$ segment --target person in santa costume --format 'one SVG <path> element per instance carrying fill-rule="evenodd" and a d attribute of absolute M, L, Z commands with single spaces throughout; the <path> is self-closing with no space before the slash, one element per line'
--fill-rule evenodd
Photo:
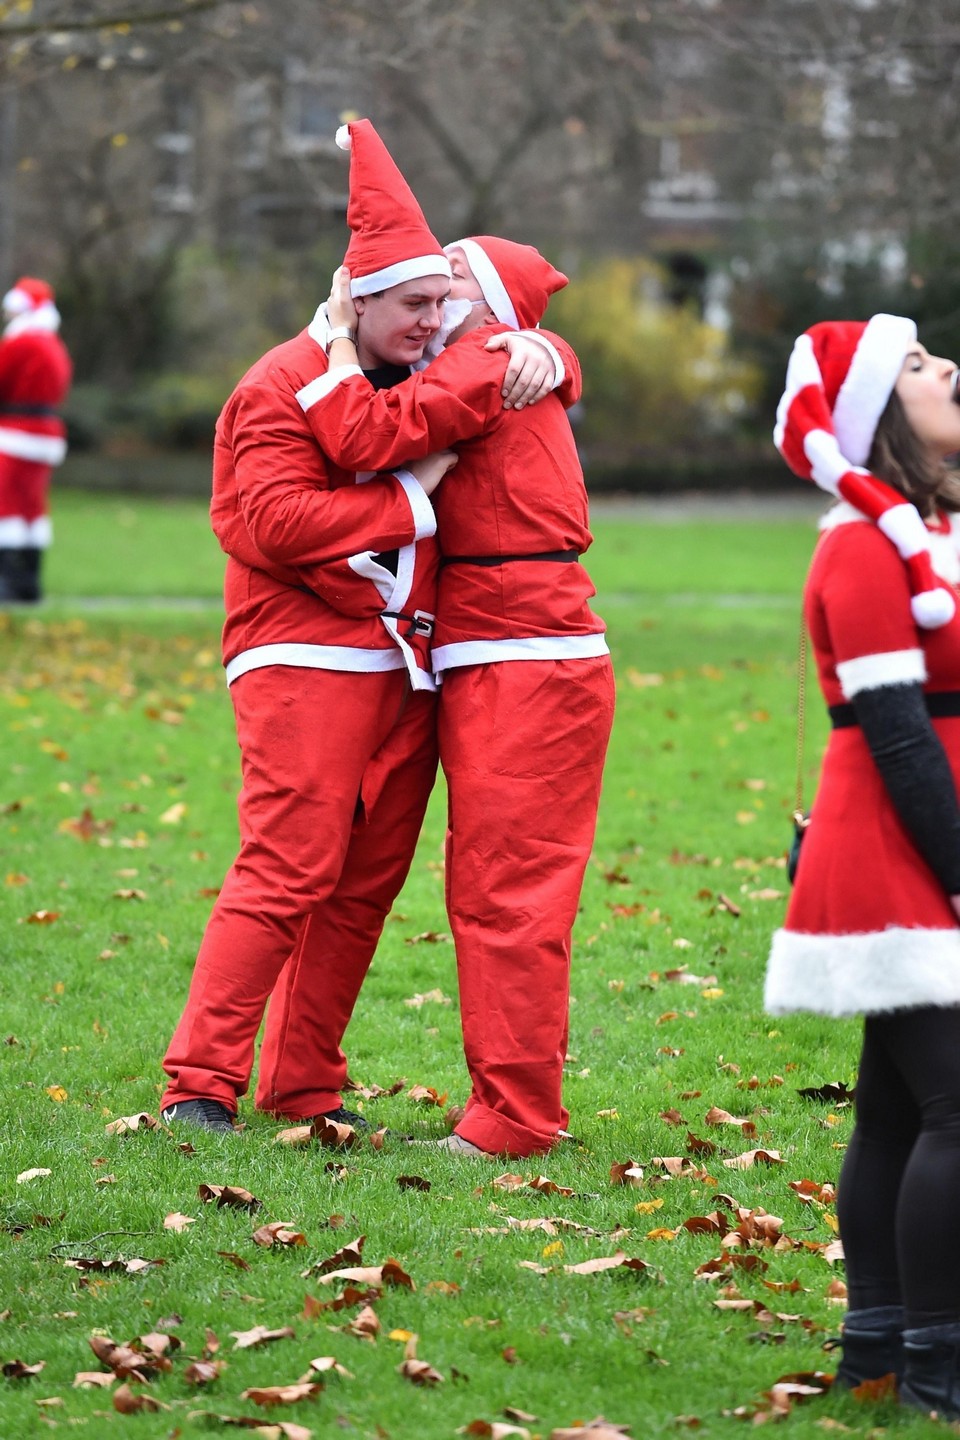
<path fill-rule="evenodd" d="M 605 752 L 613 718 L 614 683 L 603 623 L 590 607 L 594 589 L 580 559 L 591 543 L 583 477 L 565 407 L 579 396 L 579 377 L 534 407 L 502 409 L 484 379 L 492 358 L 485 347 L 489 335 L 538 325 L 549 298 L 568 281 L 532 247 L 482 235 L 446 247 L 453 271 L 452 296 L 466 316 L 428 368 L 388 392 L 376 392 L 356 365 L 348 339 L 335 342 L 327 382 L 305 410 L 310 423 L 342 464 L 377 468 L 443 446 L 458 446 L 459 463 L 434 497 L 442 559 L 432 663 L 442 680 L 438 740 L 450 798 L 445 897 L 456 949 L 465 1054 L 472 1084 L 464 1117 L 440 1146 L 468 1155 L 544 1153 L 565 1133 L 568 1117 L 561 1094 L 567 1035 L 572 929 L 595 830 Z M 336 323 L 348 326 L 353 307 L 342 271 L 330 303 Z M 323 1003 L 306 976 L 297 996 L 298 1011 L 316 1011 Z"/>
<path fill-rule="evenodd" d="M 955 543 L 960 490 L 946 459 L 960 449 L 960 406 L 955 402 L 956 364 L 928 354 L 907 318 L 879 314 L 865 322 L 826 322 L 812 326 L 796 343 L 779 412 L 775 441 L 798 474 L 832 475 L 841 500 L 826 516 L 806 584 L 803 610 L 833 727 L 784 925 L 773 937 L 764 998 L 769 1012 L 864 1016 L 863 1046 L 856 1092 L 856 1124 L 841 1167 L 837 1206 L 850 1295 L 837 1382 L 850 1388 L 892 1373 L 906 1405 L 960 1419 L 960 1234 L 956 1214 L 960 1172 L 960 621 L 952 598 L 960 575 Z"/>
<path fill-rule="evenodd" d="M 43 552 L 53 540 L 48 501 L 52 470 L 64 460 L 67 448 L 65 423 L 60 413 L 72 380 L 72 362 L 59 333 L 61 321 L 51 286 L 38 278 L 21 277 L 0 302 L 4 326 L 0 340 L 0 601 L 36 602 L 42 598 L 41 572 Z"/>
<path fill-rule="evenodd" d="M 323 381 L 334 330 L 322 305 L 308 328 L 259 360 L 237 385 L 217 422 L 211 524 L 227 554 L 223 655 L 241 749 L 240 850 L 213 908 L 197 958 L 187 1003 L 163 1062 L 169 1080 L 161 1102 L 162 1118 L 229 1132 L 252 1072 L 255 1041 L 268 997 L 283 968 L 315 967 L 323 999 L 327 1048 L 319 1062 L 279 1091 L 274 1075 L 277 1052 L 295 1048 L 297 1018 L 277 998 L 262 1050 L 257 1104 L 289 1117 L 358 1122 L 341 1104 L 347 1063 L 339 1046 L 386 916 L 409 868 L 436 769 L 435 687 L 426 652 L 435 614 L 437 555 L 431 492 L 455 456 L 426 454 L 393 474 L 372 475 L 335 462 L 304 416 L 307 399 Z M 364 120 L 352 126 L 348 253 L 366 299 L 356 332 L 361 364 L 375 387 L 406 377 L 442 324 L 451 266 L 374 127 Z M 538 367 L 554 380 L 554 360 L 537 344 Z M 499 355 L 496 385 L 509 384 Z"/>

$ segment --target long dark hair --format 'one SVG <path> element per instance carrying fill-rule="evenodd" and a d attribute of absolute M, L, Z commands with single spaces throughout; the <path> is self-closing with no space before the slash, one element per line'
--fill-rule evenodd
<path fill-rule="evenodd" d="M 871 472 L 894 487 L 915 504 L 924 518 L 930 517 L 936 505 L 946 510 L 960 511 L 960 478 L 941 460 L 933 458 L 923 445 L 910 425 L 899 397 L 894 389 L 879 420 L 867 464 Z"/>

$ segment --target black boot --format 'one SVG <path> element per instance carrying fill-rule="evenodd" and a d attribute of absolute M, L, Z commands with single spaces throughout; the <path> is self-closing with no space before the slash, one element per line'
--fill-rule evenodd
<path fill-rule="evenodd" d="M 905 1370 L 899 1397 L 903 1405 L 928 1413 L 935 1412 L 941 1419 L 960 1420 L 960 1322 L 907 1329 L 904 1334 Z"/>
<path fill-rule="evenodd" d="M 19 599 L 20 573 L 19 550 L 0 547 L 0 603 Z"/>
<path fill-rule="evenodd" d="M 42 597 L 41 582 L 41 564 L 44 550 L 36 547 L 26 547 L 21 552 L 21 565 L 20 578 L 21 592 L 19 597 L 21 601 L 33 603 L 38 602 Z"/>
<path fill-rule="evenodd" d="M 40 580 L 41 550 L 34 547 L 22 548 L 0 548 L 0 602 L 36 603 L 41 597 Z"/>
<path fill-rule="evenodd" d="M 848 1312 L 844 1322 L 842 1336 L 842 1357 L 834 1382 L 837 1386 L 852 1389 L 867 1381 L 876 1381 L 892 1373 L 899 1387 L 904 1371 L 904 1357 L 903 1334 L 904 1312 L 901 1306 L 877 1306 Z"/>

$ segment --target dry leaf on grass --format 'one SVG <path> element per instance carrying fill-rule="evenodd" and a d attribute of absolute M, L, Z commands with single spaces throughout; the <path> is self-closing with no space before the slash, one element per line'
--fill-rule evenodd
<path fill-rule="evenodd" d="M 415 994 L 411 997 L 406 998 L 403 1002 L 406 1007 L 419 1008 L 428 1003 L 435 1003 L 443 1005 L 448 1005 L 452 1003 L 450 997 L 446 996 L 440 989 L 434 989 L 428 992 Z"/>
<path fill-rule="evenodd" d="M 363 1307 L 349 1324 L 344 1327 L 345 1331 L 358 1338 L 374 1343 L 381 1327 L 379 1319 L 371 1307 L 368 1305 Z"/>
<path fill-rule="evenodd" d="M 297 1147 L 308 1145 L 312 1139 L 314 1134 L 312 1123 L 287 1128 L 278 1132 L 274 1139 L 274 1143 Z"/>
<path fill-rule="evenodd" d="M 141 1110 L 135 1115 L 122 1115 L 111 1121 L 105 1128 L 107 1135 L 131 1135 L 137 1130 L 155 1130 L 160 1129 L 160 1122 L 155 1115 L 148 1115 L 147 1110 Z"/>
<path fill-rule="evenodd" d="M 320 1276 L 319 1280 L 321 1284 L 328 1284 L 338 1280 L 352 1281 L 359 1284 L 378 1286 L 384 1285 L 401 1286 L 415 1290 L 415 1283 L 396 1261 L 390 1258 L 380 1266 L 364 1266 L 339 1269 Z"/>
<path fill-rule="evenodd" d="M 354 1375 L 332 1356 L 315 1357 L 309 1364 L 310 1370 L 320 1374 L 333 1372 L 344 1378 L 354 1379 Z"/>
<path fill-rule="evenodd" d="M 783 1164 L 784 1162 L 779 1152 L 772 1149 L 758 1148 L 728 1159 L 724 1159 L 722 1163 L 726 1168 L 744 1170 L 761 1163 L 771 1165 Z"/>
<path fill-rule="evenodd" d="M 253 1211 L 261 1207 L 262 1202 L 246 1189 L 234 1186 L 202 1183 L 198 1188 L 199 1198 L 205 1203 L 216 1202 L 218 1208 L 234 1207 Z"/>
<path fill-rule="evenodd" d="M 108 1388 L 116 1382 L 117 1378 L 113 1371 L 81 1372 L 76 1373 L 73 1382 L 73 1388 Z"/>
<path fill-rule="evenodd" d="M 165 1216 L 163 1223 L 163 1228 L 177 1233 L 182 1233 L 192 1225 L 196 1223 L 195 1219 L 179 1212 L 173 1212 Z"/>
<path fill-rule="evenodd" d="M 314 1433 L 311 1429 L 288 1421 L 269 1421 L 256 1417 L 227 1415 L 205 1411 L 192 1411 L 186 1416 L 189 1423 L 201 1421 L 206 1424 L 213 1423 L 228 1427 L 242 1428 L 255 1431 L 274 1440 L 311 1440 Z"/>
<path fill-rule="evenodd" d="M 133 1391 L 128 1384 L 123 1384 L 113 1393 L 112 1402 L 114 1409 L 123 1414 L 131 1414 L 144 1412 L 151 1413 L 170 1410 L 170 1406 L 162 1403 L 147 1393 Z"/>
<path fill-rule="evenodd" d="M 24 1379 L 32 1377 L 40 1373 L 45 1367 L 46 1361 L 42 1360 L 34 1364 L 27 1364 L 18 1359 L 14 1359 L 3 1363 L 0 1371 L 6 1379 Z"/>
<path fill-rule="evenodd" d="M 235 1252 L 221 1251 L 216 1251 L 218 1255 L 226 1260 L 237 1268 L 244 1271 L 250 1271 L 251 1267 L 249 1263 L 242 1257 Z"/>
<path fill-rule="evenodd" d="M 253 1233 L 252 1238 L 255 1243 L 263 1248 L 303 1246 L 307 1244 L 306 1236 L 292 1227 L 289 1222 L 272 1222 L 258 1228 Z"/>
<path fill-rule="evenodd" d="M 272 1330 L 260 1324 L 247 1331 L 230 1331 L 235 1341 L 233 1348 L 237 1350 L 258 1347 L 268 1343 L 286 1338 L 292 1338 L 296 1335 L 294 1329 L 288 1326 Z"/>
<path fill-rule="evenodd" d="M 49 1168 L 36 1167 L 20 1172 L 16 1177 L 16 1184 L 22 1184 L 27 1183 L 35 1179 L 45 1177 L 53 1173 Z"/>
<path fill-rule="evenodd" d="M 342 1247 L 325 1259 L 316 1262 L 301 1273 L 301 1278 L 306 1278 L 312 1274 L 322 1275 L 339 1269 L 345 1265 L 360 1266 L 362 1259 L 362 1252 L 365 1241 L 365 1235 L 359 1235 L 356 1240 Z"/>
<path fill-rule="evenodd" d="M 401 1190 L 413 1189 L 425 1192 L 429 1192 L 432 1187 L 430 1181 L 418 1175 L 400 1175 L 396 1177 L 396 1183 Z"/>
<path fill-rule="evenodd" d="M 489 1422 L 481 1419 L 477 1419 L 462 1427 L 457 1428 L 456 1434 L 468 1436 L 487 1437 L 491 1440 L 509 1440 L 509 1437 L 521 1437 L 521 1440 L 530 1440 L 531 1432 L 527 1429 L 499 1422 Z"/>
<path fill-rule="evenodd" d="M 266 1407 L 283 1404 L 294 1404 L 306 1399 L 315 1399 L 324 1389 L 323 1383 L 306 1381 L 291 1384 L 263 1387 L 251 1387 L 241 1392 L 241 1399 L 250 1400 L 252 1403 Z"/>
<path fill-rule="evenodd" d="M 209 1384 L 218 1379 L 226 1367 L 226 1362 L 207 1360 L 193 1361 L 183 1372 L 183 1378 L 186 1383 L 198 1386 Z"/>
<path fill-rule="evenodd" d="M 406 1091 L 404 1097 L 412 1101 L 437 1106 L 442 1108 L 447 1099 L 447 1092 L 440 1093 L 434 1088 L 419 1084 L 415 1084 Z"/>
<path fill-rule="evenodd" d="M 326 1148 L 349 1148 L 356 1144 L 359 1138 L 355 1127 L 330 1120 L 321 1115 L 314 1120 L 310 1127 L 311 1135 L 319 1141 L 320 1145 Z"/>

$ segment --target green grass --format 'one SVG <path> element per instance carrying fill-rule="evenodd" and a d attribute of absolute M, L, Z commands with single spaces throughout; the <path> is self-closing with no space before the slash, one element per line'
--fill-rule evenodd
<path fill-rule="evenodd" d="M 842 1319 L 827 1290 L 839 1273 L 816 1248 L 753 1251 L 768 1268 L 736 1271 L 738 1292 L 796 1320 L 716 1309 L 723 1283 L 694 1279 L 695 1268 L 721 1253 L 718 1237 L 687 1232 L 682 1222 L 729 1203 L 775 1213 L 796 1242 L 832 1241 L 832 1207 L 802 1204 L 789 1181 L 835 1181 L 851 1111 L 801 1100 L 798 1088 L 854 1077 L 858 1025 L 799 1017 L 771 1022 L 760 1006 L 766 947 L 785 904 L 784 856 L 792 798 L 798 590 L 814 534 L 803 522 L 659 526 L 600 516 L 592 566 L 618 672 L 618 711 L 597 838 L 576 933 L 567 1100 L 581 1143 L 534 1163 L 469 1164 L 390 1141 L 379 1155 L 366 1145 L 344 1155 L 345 1175 L 327 1169 L 330 1153 L 275 1145 L 277 1126 L 245 1109 L 242 1136 L 198 1136 L 187 1155 L 162 1131 L 108 1137 L 109 1120 L 158 1108 L 161 1055 L 182 1004 L 211 897 L 234 853 L 238 760 L 218 656 L 218 607 L 172 612 L 138 597 L 201 598 L 217 592 L 222 565 L 201 505 L 108 500 L 61 496 L 44 608 L 0 616 L 0 933 L 4 938 L 4 1028 L 0 1038 L 0 1361 L 47 1362 L 34 1379 L 0 1379 L 0 1437 L 44 1434 L 53 1427 L 148 1437 L 210 1433 L 194 1410 L 303 1425 L 316 1434 L 444 1438 L 475 1420 L 502 1421 L 506 1405 L 537 1415 L 532 1435 L 601 1415 L 641 1437 L 674 1434 L 695 1417 L 703 1435 L 742 1435 L 745 1422 L 723 1413 L 754 1404 L 785 1373 L 833 1367 L 822 1346 Z M 404 1005 L 418 991 L 456 996 L 452 946 L 410 941 L 445 927 L 440 869 L 444 794 L 437 788 L 410 879 L 390 921 L 348 1038 L 352 1075 L 363 1084 L 422 1083 L 460 1102 L 466 1094 L 456 1004 Z M 304 1298 L 337 1291 L 300 1272 L 363 1233 L 368 1265 L 396 1257 L 418 1287 L 388 1289 L 375 1306 L 382 1328 L 375 1345 L 341 1331 L 356 1309 L 303 1318 Z M 113 1411 L 109 1392 L 73 1389 L 75 1373 L 100 1368 L 87 1342 L 96 1333 L 123 1343 L 160 1327 L 183 1340 L 171 1372 L 146 1388 L 170 1410 L 128 1418 Z M 792 1436 L 821 1436 L 825 1419 L 861 1432 L 877 1424 L 911 1437 L 937 1433 L 928 1421 L 835 1396 L 794 1409 L 786 1423 Z M 239 1397 L 246 1387 L 296 1381 L 322 1355 L 334 1355 L 356 1378 L 331 1377 L 316 1402 L 264 1411 Z M 366 1102 L 367 1116 L 402 1133 L 443 1134 L 442 1112 L 399 1096 Z M 687 1131 L 717 1144 L 700 1177 L 657 1181 L 652 1157 L 687 1155 Z M 188 1358 L 200 1356 L 209 1326 L 230 1365 L 213 1385 L 196 1392 L 182 1378 Z M 445 1377 L 435 1388 L 417 1388 L 396 1373 L 403 1349 L 393 1330 L 417 1334 L 418 1354 Z M 200 1184 L 243 1185 L 263 1202 L 257 1217 L 200 1203 Z M 562 1265 L 613 1254 L 617 1247 L 650 1263 L 651 1273 L 565 1274 Z M 78 1272 L 63 1257 L 163 1259 L 143 1276 Z M 250 1240 L 256 1223 L 286 1220 L 307 1236 L 305 1248 L 265 1251 Z M 546 1175 L 572 1195 L 495 1187 L 504 1170 Z M 295 1337 L 234 1352 L 231 1331 L 293 1326 Z M 783 1164 L 736 1170 L 722 1162 L 759 1144 L 779 1150 Z M 703 1121 L 711 1105 L 753 1120 L 757 1139 Z M 613 1186 L 609 1167 L 630 1159 L 645 1167 L 640 1187 Z M 180 1211 L 196 1220 L 183 1234 L 163 1229 L 164 1216 Z M 811 765 L 824 733 L 818 706 L 811 704 Z M 398 1176 L 425 1177 L 431 1190 L 400 1189 Z M 553 1219 L 555 1233 L 509 1222 Z M 34 1167 L 51 1173 L 18 1185 L 16 1176 Z M 698 984 L 665 978 L 683 964 Z M 803 1288 L 776 1293 L 764 1281 Z"/>

